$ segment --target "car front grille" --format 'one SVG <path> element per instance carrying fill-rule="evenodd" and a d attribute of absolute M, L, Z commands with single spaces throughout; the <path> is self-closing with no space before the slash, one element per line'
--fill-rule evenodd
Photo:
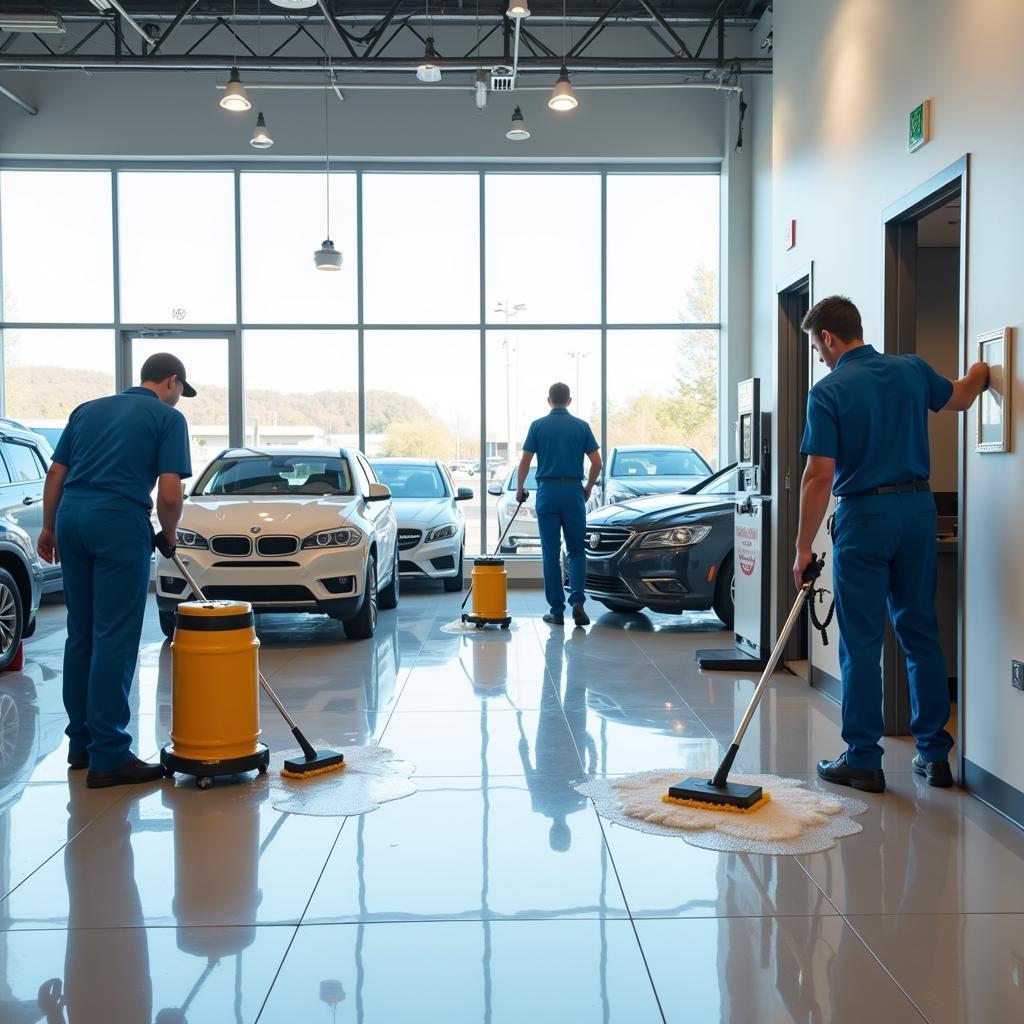
<path fill-rule="evenodd" d="M 617 594 L 630 595 L 629 589 L 620 577 L 612 576 L 606 576 L 591 574 L 587 574 L 585 578 L 585 590 L 610 594 Z"/>
<path fill-rule="evenodd" d="M 298 537 L 269 535 L 256 538 L 256 548 L 259 555 L 274 557 L 294 554 L 299 550 L 300 544 Z"/>
<path fill-rule="evenodd" d="M 422 536 L 422 531 L 415 529 L 399 529 L 397 535 L 399 550 L 408 550 L 416 547 L 419 543 Z"/>
<path fill-rule="evenodd" d="M 621 527 L 593 526 L 586 529 L 586 554 L 591 556 L 602 557 L 618 552 L 628 541 L 632 535 L 632 531 Z M 596 546 L 594 541 L 595 535 L 597 539 Z"/>
<path fill-rule="evenodd" d="M 210 542 L 211 549 L 215 554 L 225 556 L 248 556 L 251 552 L 251 539 L 243 535 L 222 535 L 213 537 Z"/>
<path fill-rule="evenodd" d="M 204 593 L 207 598 L 247 601 L 255 605 L 305 603 L 314 604 L 315 599 L 310 591 L 304 586 L 241 585 L 237 586 L 209 586 L 204 588 Z"/>

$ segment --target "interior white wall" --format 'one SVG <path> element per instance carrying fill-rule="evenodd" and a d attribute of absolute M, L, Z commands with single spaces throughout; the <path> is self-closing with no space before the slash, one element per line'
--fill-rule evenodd
<path fill-rule="evenodd" d="M 1024 297 L 1019 284 L 1018 240 L 1024 235 L 1024 205 L 1020 197 L 1020 169 L 1024 156 L 1024 136 L 1018 129 L 1024 96 L 1024 70 L 1018 43 L 1024 36 L 1024 6 L 1017 0 L 901 0 L 776 0 L 773 105 L 774 227 L 768 259 L 777 282 L 814 260 L 816 298 L 838 291 L 851 296 L 862 309 L 867 340 L 882 344 L 882 210 L 967 152 L 971 157 L 968 239 L 968 333 L 972 357 L 975 337 L 983 331 L 1024 322 Z M 961 530 L 966 547 L 964 752 L 971 761 L 1019 790 L 1024 790 L 1024 694 L 1010 688 L 1010 658 L 1024 658 L 1019 622 L 1024 605 L 1024 537 L 1015 498 L 1024 485 L 1022 393 L 1018 360 L 1013 386 L 1016 408 L 1012 454 L 966 456 L 966 503 Z M 932 142 L 914 154 L 906 152 L 908 112 L 927 97 L 932 100 Z M 778 227 L 792 216 L 798 220 L 798 244 L 792 252 L 782 251 Z"/>

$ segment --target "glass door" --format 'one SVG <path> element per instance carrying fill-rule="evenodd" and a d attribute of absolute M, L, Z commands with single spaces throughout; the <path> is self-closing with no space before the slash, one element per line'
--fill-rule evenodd
<path fill-rule="evenodd" d="M 232 367 L 237 346 L 235 332 L 219 332 L 161 331 L 125 331 L 122 336 L 122 387 L 139 385 L 142 366 L 147 357 L 157 352 L 171 352 L 185 364 L 188 382 L 198 391 L 195 398 L 181 400 L 178 407 L 188 420 L 192 463 L 195 476 L 218 452 L 241 441 L 241 387 L 235 383 Z"/>

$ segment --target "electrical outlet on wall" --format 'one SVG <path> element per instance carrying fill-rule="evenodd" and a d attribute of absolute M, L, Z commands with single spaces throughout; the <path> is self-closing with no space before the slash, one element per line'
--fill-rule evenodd
<path fill-rule="evenodd" d="M 1024 691 L 1024 661 L 1013 659 L 1012 664 L 1011 685 L 1018 690 Z"/>

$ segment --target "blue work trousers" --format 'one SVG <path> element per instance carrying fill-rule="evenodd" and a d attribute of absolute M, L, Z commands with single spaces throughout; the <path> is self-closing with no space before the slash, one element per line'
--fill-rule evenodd
<path fill-rule="evenodd" d="M 586 515 L 583 487 L 580 481 L 541 481 L 537 485 L 536 508 L 542 553 L 545 596 L 552 613 L 563 614 L 566 604 L 561 565 L 561 539 L 564 534 L 569 579 L 570 605 L 583 604 L 585 600 L 584 590 L 586 570 L 585 539 Z"/>
<path fill-rule="evenodd" d="M 909 492 L 848 498 L 838 504 L 835 521 L 834 570 L 836 608 L 840 635 L 839 652 L 842 675 L 842 735 L 848 746 L 847 760 L 854 768 L 875 769 L 881 767 L 883 723 L 881 659 L 884 635 L 886 608 L 907 661 L 911 710 L 910 728 L 922 756 L 928 762 L 945 761 L 954 742 L 945 728 L 950 712 L 947 669 L 940 645 L 935 608 L 937 570 L 936 509 L 930 492 Z"/>
<path fill-rule="evenodd" d="M 86 499 L 68 500 L 66 496 L 59 506 L 56 526 L 67 612 L 67 638 L 64 658 L 63 697 L 69 720 L 67 731 L 70 753 L 88 753 L 90 770 L 115 771 L 129 760 L 131 745 L 129 695 L 136 665 L 147 598 L 152 546 L 150 521 L 143 508 Z"/>

